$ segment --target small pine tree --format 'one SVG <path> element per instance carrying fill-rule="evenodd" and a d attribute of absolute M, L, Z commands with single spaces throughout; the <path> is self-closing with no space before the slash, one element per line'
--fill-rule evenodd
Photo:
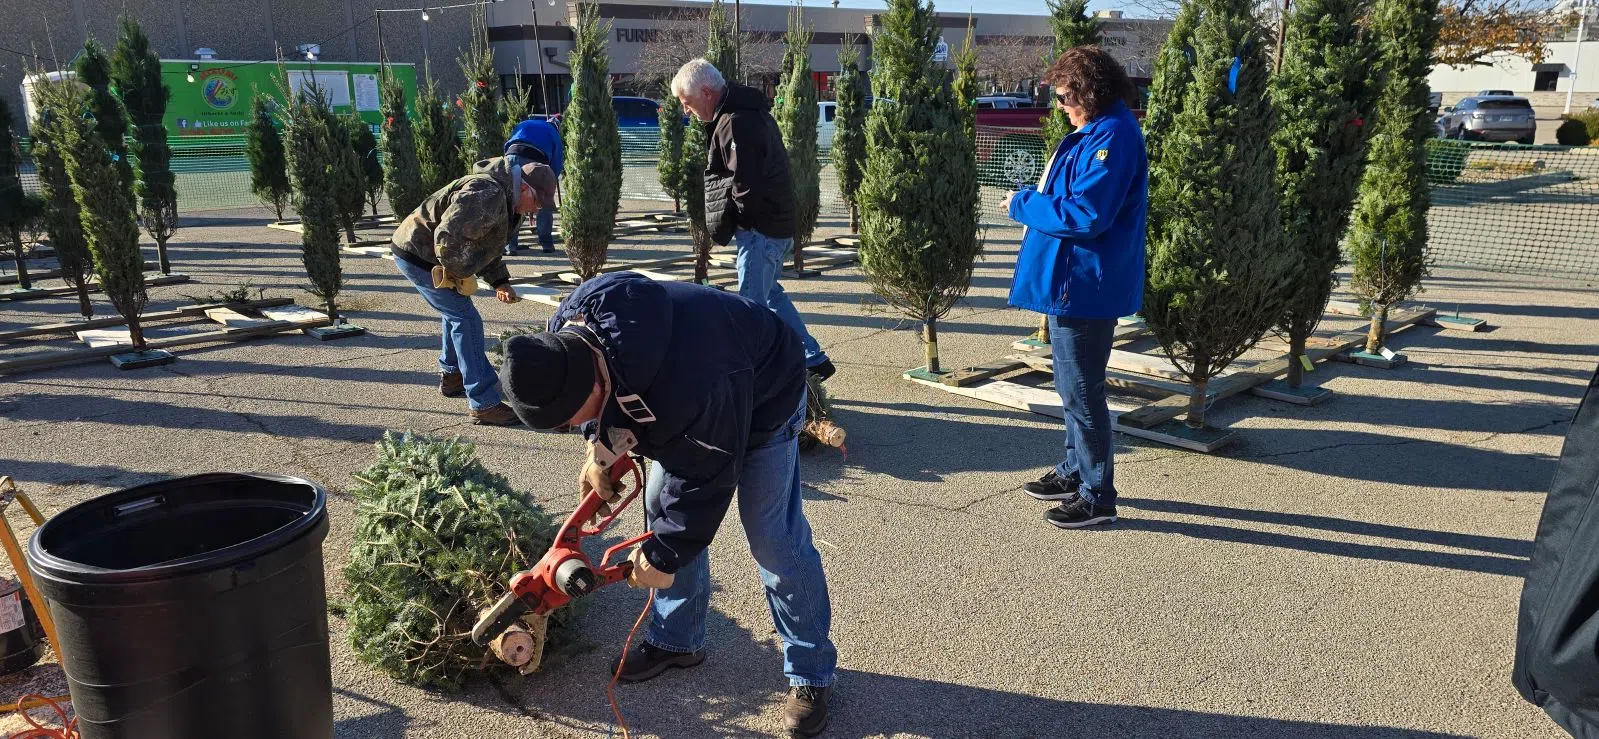
<path fill-rule="evenodd" d="M 974 260 L 982 250 L 978 230 L 978 188 L 974 141 L 963 128 L 966 113 L 951 91 L 947 72 L 930 61 L 939 35 L 932 6 L 916 0 L 891 0 L 880 31 L 874 36 L 873 88 L 898 102 L 873 106 L 867 122 L 868 159 L 860 194 L 862 215 L 860 253 L 862 267 L 874 292 L 894 307 L 923 323 L 927 372 L 940 372 L 936 324 L 968 291 Z"/>
<path fill-rule="evenodd" d="M 336 299 L 342 287 L 342 274 L 338 233 L 341 219 L 337 187 L 350 169 L 345 161 L 354 158 L 345 129 L 331 113 L 326 103 L 325 93 L 315 84 L 305 85 L 298 94 L 289 94 L 285 75 L 285 99 L 289 100 L 283 111 L 285 146 L 290 177 L 294 187 L 294 205 L 302 220 L 302 259 L 311 282 L 307 290 L 323 301 L 329 318 L 338 320 Z"/>
<path fill-rule="evenodd" d="M 122 170 L 113 152 L 104 148 L 93 116 L 62 115 L 60 144 L 85 236 L 101 289 L 126 322 L 134 351 L 144 351 L 145 343 L 140 318 L 148 299 L 144 279 L 144 262 L 139 243 L 140 233 L 135 214 L 135 203 L 123 185 Z"/>
<path fill-rule="evenodd" d="M 837 176 L 840 194 L 848 206 L 851 233 L 859 230 L 858 192 L 863 174 L 866 156 L 865 123 L 867 110 L 866 101 L 866 78 L 859 68 L 859 51 L 851 35 L 846 35 L 845 43 L 839 54 L 840 73 L 835 84 L 836 105 L 835 126 L 832 155 Z"/>
<path fill-rule="evenodd" d="M 421 193 L 424 198 L 464 175 L 467 165 L 463 162 L 454 109 L 439 98 L 435 81 L 429 79 L 419 95 L 416 105 L 417 117 L 414 130 Z"/>
<path fill-rule="evenodd" d="M 93 120 L 93 125 L 102 147 L 110 152 L 129 200 L 133 200 L 133 170 L 129 161 L 125 138 L 128 130 L 126 112 L 113 87 L 110 61 L 101 45 L 91 37 L 86 41 L 82 52 L 77 59 L 75 67 L 76 79 L 88 88 L 89 112 Z"/>
<path fill-rule="evenodd" d="M 1282 251 L 1275 154 L 1270 142 L 1276 128 L 1268 90 L 1270 62 L 1247 0 L 1188 0 L 1201 6 L 1192 38 L 1191 75 L 1182 83 L 1181 98 L 1159 160 L 1151 162 L 1151 195 L 1164 215 L 1162 231 L 1151 228 L 1144 316 L 1167 355 L 1192 384 L 1186 423 L 1195 428 L 1204 426 L 1208 383 L 1230 363 L 1255 344 L 1282 314 L 1283 285 L 1292 275 L 1292 259 Z"/>
<path fill-rule="evenodd" d="M 340 224 L 345 230 L 347 241 L 353 244 L 357 239 L 355 227 L 364 212 L 367 199 L 367 177 L 357 143 L 358 127 L 364 126 L 359 120 L 342 118 L 333 115 L 329 109 L 327 126 L 343 141 L 343 147 L 333 161 L 333 168 L 329 173 L 328 185 L 333 189 Z"/>
<path fill-rule="evenodd" d="M 955 76 L 952 82 L 952 89 L 959 114 L 961 126 L 968 137 L 975 139 L 976 99 L 978 95 L 977 62 L 977 54 L 973 45 L 974 29 L 969 20 L 968 33 L 960 51 L 954 56 Z"/>
<path fill-rule="evenodd" d="M 1050 55 L 1042 61 L 1046 67 L 1070 48 L 1098 44 L 1102 30 L 1099 21 L 1087 14 L 1087 0 L 1045 0 L 1050 12 L 1050 25 L 1053 35 L 1053 40 Z M 1051 110 L 1044 120 L 1042 129 L 1046 147 L 1046 156 L 1056 148 L 1061 140 L 1074 130 L 1067 115 L 1056 106 L 1051 105 Z M 1050 88 L 1049 97 L 1054 97 Z"/>
<path fill-rule="evenodd" d="M 734 28 L 732 19 L 723 0 L 712 0 L 708 13 L 708 49 L 705 58 L 720 71 L 730 84 L 742 80 L 739 67 L 740 55 L 738 30 Z"/>
<path fill-rule="evenodd" d="M 403 219 L 418 207 L 430 191 L 423 190 L 418 156 L 419 148 L 405 102 L 405 90 L 394 74 L 385 66 L 380 77 L 381 112 L 384 118 L 382 139 L 380 143 L 386 169 L 385 192 L 396 219 Z"/>
<path fill-rule="evenodd" d="M 515 83 L 512 89 L 504 92 L 499 99 L 499 116 L 502 124 L 501 137 L 502 147 L 496 155 L 503 152 L 503 143 L 510 140 L 517 126 L 526 119 L 530 109 L 530 92 L 522 82 L 522 76 L 519 69 L 515 77 Z"/>
<path fill-rule="evenodd" d="M 1276 327 L 1290 343 L 1287 383 L 1292 388 L 1302 385 L 1303 369 L 1298 358 L 1305 354 L 1307 340 L 1320 322 L 1335 281 L 1335 272 L 1342 258 L 1340 247 L 1364 164 L 1365 142 L 1363 120 L 1368 112 L 1367 70 L 1371 64 L 1371 48 L 1358 23 L 1364 7 L 1364 0 L 1299 0 L 1288 17 L 1281 68 L 1272 80 L 1272 97 L 1280 120 L 1274 140 L 1284 233 L 1283 249 L 1293 255 L 1294 274 L 1285 284 L 1289 294 L 1284 312 Z"/>
<path fill-rule="evenodd" d="M 597 3 L 579 2 L 577 23 L 574 28 L 574 46 L 568 58 L 574 79 L 572 100 L 566 111 L 565 147 L 567 152 L 561 209 L 562 234 L 568 256 L 580 276 L 585 280 L 595 275 L 604 264 L 618 209 L 622 176 L 620 135 L 613 105 L 607 45 L 610 23 L 600 23 Z"/>
<path fill-rule="evenodd" d="M 95 273 L 95 264 L 85 237 L 81 215 L 65 160 L 66 134 L 64 129 L 69 119 L 81 116 L 87 104 L 84 94 L 79 86 L 66 82 L 53 82 L 46 80 L 34 87 L 39 111 L 32 130 L 34 137 L 32 154 L 39 179 L 44 208 L 43 221 L 65 282 L 76 289 L 80 313 L 85 319 L 93 317 L 93 308 L 89 296 L 89 285 Z"/>
<path fill-rule="evenodd" d="M 682 163 L 685 131 L 683 120 L 684 108 L 674 94 L 668 94 L 660 109 L 659 114 L 660 135 L 658 165 L 659 180 L 665 193 L 674 200 L 674 213 L 682 213 Z"/>
<path fill-rule="evenodd" d="M 13 117 L 5 98 L 0 96 L 0 236 L 4 236 L 13 255 L 17 272 L 19 286 L 23 289 L 32 288 L 27 268 L 22 232 L 38 213 L 23 188 L 20 177 L 20 151 L 12 130 Z"/>
<path fill-rule="evenodd" d="M 252 102 L 251 124 L 247 130 L 246 156 L 251 168 L 251 191 L 262 203 L 273 207 L 277 221 L 283 220 L 284 208 L 291 200 L 292 188 L 288 180 L 283 140 L 269 106 L 275 105 L 267 95 L 256 94 Z"/>
<path fill-rule="evenodd" d="M 382 196 L 384 181 L 384 171 L 380 160 L 377 142 L 371 126 L 357 117 L 352 117 L 346 120 L 350 128 L 351 141 L 362 173 L 362 179 L 364 199 L 371 209 L 372 218 L 376 218 L 378 214 L 378 205 Z"/>
<path fill-rule="evenodd" d="M 785 42 L 791 66 L 784 71 L 785 83 L 780 93 L 783 101 L 777 113 L 777 122 L 787 149 L 795 198 L 796 223 L 793 244 L 794 269 L 803 275 L 803 246 L 809 241 L 818 220 L 820 201 L 820 165 L 817 146 L 818 108 L 816 87 L 811 75 L 809 49 L 812 32 L 804 23 L 802 12 L 797 6 L 791 11 Z"/>
<path fill-rule="evenodd" d="M 112 76 L 133 127 L 134 135 L 133 154 L 138 166 L 138 194 L 140 202 L 140 221 L 145 231 L 156 242 L 159 268 L 164 275 L 172 273 L 167 244 L 178 228 L 177 196 L 167 131 L 164 120 L 171 91 L 162 81 L 160 60 L 138 23 L 125 15 L 121 20 L 119 39 L 112 56 Z"/>
<path fill-rule="evenodd" d="M 458 58 L 458 64 L 466 79 L 466 88 L 460 99 L 466 136 L 464 151 L 473 162 L 503 155 L 505 121 L 501 108 L 495 98 L 494 89 L 497 78 L 493 66 L 493 51 L 488 41 L 485 17 L 481 5 L 474 9 L 469 48 Z"/>
<path fill-rule="evenodd" d="M 713 243 L 706 221 L 704 190 L 704 174 L 708 154 L 709 124 L 694 118 L 686 129 L 682 155 L 682 163 L 679 168 L 684 209 L 688 216 L 690 236 L 695 255 L 694 280 L 702 285 L 708 280 L 709 258 Z"/>
<path fill-rule="evenodd" d="M 1419 292 L 1421 279 L 1428 275 L 1427 212 L 1430 204 L 1425 143 L 1433 134 L 1433 124 L 1427 112 L 1430 53 L 1438 34 L 1437 0 L 1378 0 L 1372 12 L 1371 30 L 1379 45 L 1381 84 L 1367 165 L 1361 182 L 1349 237 L 1349 250 L 1354 266 L 1351 287 L 1370 309 L 1371 321 L 1365 351 L 1377 354 L 1383 347 L 1387 314 L 1392 305 Z"/>

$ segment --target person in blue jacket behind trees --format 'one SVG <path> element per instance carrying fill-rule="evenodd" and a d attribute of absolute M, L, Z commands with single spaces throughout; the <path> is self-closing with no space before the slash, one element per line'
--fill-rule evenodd
<path fill-rule="evenodd" d="M 551 122 L 541 117 L 528 119 L 518 124 L 504 147 L 504 155 L 515 164 L 522 165 L 534 162 L 549 165 L 558 179 L 563 175 L 564 159 L 564 146 L 559 129 Z M 544 253 L 554 253 L 553 220 L 555 204 L 552 200 L 544 203 L 536 215 L 536 233 Z M 512 255 L 518 250 L 520 223 L 511 230 L 509 241 L 504 250 L 505 255 Z"/>
<path fill-rule="evenodd" d="M 1004 201 L 1010 217 L 1025 227 L 1009 300 L 1011 305 L 1048 315 L 1055 383 L 1065 410 L 1065 458 L 1038 481 L 1027 483 L 1024 490 L 1035 499 L 1061 502 L 1044 517 L 1063 529 L 1116 521 L 1112 427 L 1106 396 L 1106 373 L 1116 321 L 1141 309 L 1144 283 L 1148 166 L 1143 134 L 1127 102 L 1134 90 L 1119 62 L 1097 46 L 1082 46 L 1064 52 L 1044 75 L 1076 130 L 1064 138 L 1051 157 L 1036 189 L 1020 189 Z"/>
<path fill-rule="evenodd" d="M 630 585 L 658 589 L 645 641 L 627 652 L 618 672 L 621 682 L 644 682 L 674 668 L 690 668 L 703 662 L 711 585 L 707 548 L 735 500 L 783 647 L 784 670 L 791 688 L 783 713 L 790 733 L 811 737 L 825 728 L 837 657 L 830 633 L 831 608 L 822 562 L 802 507 L 797 439 L 807 411 L 805 354 L 798 336 L 776 312 L 740 296 L 684 282 L 657 282 L 632 272 L 617 272 L 587 280 L 564 300 L 544 332 L 508 339 L 500 378 L 507 402 L 521 420 L 536 430 L 581 427 L 590 445 L 579 481 L 580 495 L 594 489 L 609 501 L 615 494 L 606 471 L 620 455 L 634 451 L 652 460 L 644 495 L 646 519 L 653 536 L 631 553 Z"/>

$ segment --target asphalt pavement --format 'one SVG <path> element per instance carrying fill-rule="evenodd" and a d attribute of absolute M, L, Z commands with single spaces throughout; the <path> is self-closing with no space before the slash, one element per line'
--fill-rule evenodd
<path fill-rule="evenodd" d="M 1246 396 L 1218 402 L 1211 419 L 1241 432 L 1238 444 L 1211 457 L 1118 435 L 1119 523 L 1089 531 L 1057 531 L 1019 487 L 1057 461 L 1062 439 L 1057 422 L 908 383 L 899 374 L 922 363 L 917 329 L 878 302 L 853 267 L 784 284 L 840 371 L 829 383 L 839 423 L 849 431 L 848 455 L 826 450 L 804 459 L 806 506 L 829 577 L 840 665 L 831 737 L 1559 737 L 1553 723 L 1518 697 L 1509 684 L 1517 601 L 1537 519 L 1574 406 L 1599 359 L 1599 293 L 1591 282 L 1438 269 L 1422 299 L 1491 321 L 1492 332 L 1473 334 L 1422 327 L 1393 339 L 1410 363 L 1390 371 L 1333 363 L 1310 374 L 1337 397 L 1310 409 Z M 407 429 L 473 440 L 487 465 L 558 512 L 571 508 L 581 450 L 578 438 L 469 425 L 465 403 L 436 393 L 437 320 L 385 259 L 346 257 L 344 310 L 370 334 L 329 344 L 296 335 L 184 351 L 172 366 L 123 373 L 103 363 L 0 378 L 0 474 L 13 474 L 48 512 L 141 481 L 207 471 L 270 471 L 305 476 L 329 488 L 331 532 L 324 549 L 330 596 L 342 593 L 341 570 L 353 539 L 354 505 L 345 492 L 385 429 Z M 614 734 L 604 674 L 645 596 L 619 586 L 596 594 L 582 624 L 592 649 L 500 690 L 483 683 L 454 695 L 401 686 L 354 661 L 341 619 L 331 618 L 338 738 L 600 737 Z M 734 510 L 711 549 L 714 584 L 708 661 L 617 693 L 637 737 L 767 736 L 779 733 L 784 681 L 779 644 Z M 264 228 L 265 213 L 257 209 L 186 216 L 172 259 L 196 283 L 153 289 L 150 311 L 247 280 L 275 295 L 311 303 L 293 234 Z M 949 368 L 992 362 L 1037 319 L 1004 306 L 1017 232 L 992 228 L 968 298 L 940 323 L 941 355 Z M 626 236 L 612 247 L 613 262 L 688 252 L 684 235 Z M 0 329 L 71 317 L 75 300 L 4 304 Z M 552 307 L 478 300 L 490 330 L 547 320 Z M 560 256 L 514 258 L 513 274 L 564 265 Z M 1337 318 L 1328 327 L 1355 328 L 1360 319 Z"/>

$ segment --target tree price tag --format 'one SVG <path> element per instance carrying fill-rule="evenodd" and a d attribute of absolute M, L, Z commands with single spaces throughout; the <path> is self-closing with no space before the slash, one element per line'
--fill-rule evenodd
<path fill-rule="evenodd" d="M 1394 360 L 1397 355 L 1394 351 L 1386 347 L 1380 348 L 1379 354 L 1385 359 L 1390 361 Z"/>
<path fill-rule="evenodd" d="M 17 591 L 4 596 L 0 596 L 0 633 L 6 633 L 23 628 L 24 618 L 21 600 L 21 592 Z"/>
<path fill-rule="evenodd" d="M 1301 365 L 1306 372 L 1314 371 L 1314 364 L 1307 355 L 1299 355 L 1298 358 Z"/>

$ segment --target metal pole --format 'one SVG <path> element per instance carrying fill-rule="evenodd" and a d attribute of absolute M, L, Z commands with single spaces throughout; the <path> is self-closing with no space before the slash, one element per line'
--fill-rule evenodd
<path fill-rule="evenodd" d="M 735 33 L 733 41 L 734 43 L 734 61 L 733 65 L 734 69 L 729 71 L 734 77 L 743 77 L 738 73 L 741 68 L 742 27 L 741 18 L 741 4 L 740 0 L 735 0 Z"/>
<path fill-rule="evenodd" d="M 424 70 L 427 79 L 431 81 L 429 38 L 429 25 L 428 14 L 424 3 L 422 13 L 423 17 L 422 24 L 422 42 L 424 46 Z"/>
<path fill-rule="evenodd" d="M 1581 5 L 1576 43 L 1576 48 L 1572 64 L 1572 72 L 1568 85 L 1568 90 L 1564 107 L 1564 113 L 1570 114 L 1573 94 L 1577 85 L 1582 46 L 1585 39 L 1585 25 L 1588 12 L 1588 0 L 1583 0 Z"/>
<path fill-rule="evenodd" d="M 533 29 L 535 44 L 535 54 L 538 59 L 541 97 L 546 117 L 551 114 L 552 110 L 546 76 L 544 58 L 544 53 L 539 33 L 539 21 L 537 11 L 537 0 L 530 0 L 530 6 L 532 11 L 534 24 Z"/>
<path fill-rule="evenodd" d="M 1279 26 L 1277 38 L 1277 43 L 1275 51 L 1274 72 L 1280 72 L 1284 54 L 1284 48 L 1286 41 L 1286 28 L 1288 21 L 1290 0 L 1283 0 L 1281 16 L 1279 19 Z"/>
<path fill-rule="evenodd" d="M 383 42 L 382 25 L 381 21 L 382 13 L 374 10 L 376 26 L 378 53 L 378 59 L 381 70 L 385 71 L 384 66 L 386 62 L 386 54 Z"/>

